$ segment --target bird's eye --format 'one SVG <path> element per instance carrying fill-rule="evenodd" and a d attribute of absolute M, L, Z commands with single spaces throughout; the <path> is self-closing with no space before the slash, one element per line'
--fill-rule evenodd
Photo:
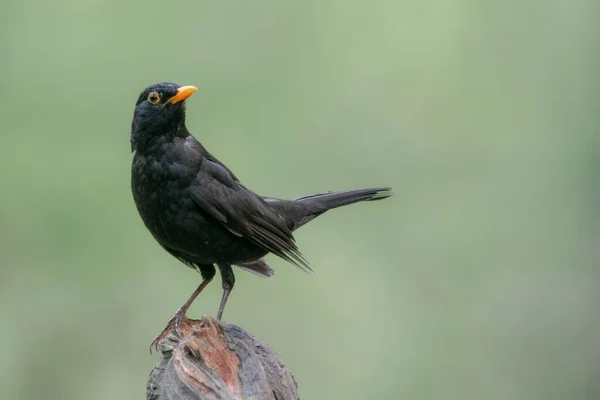
<path fill-rule="evenodd" d="M 156 92 L 150 92 L 147 99 L 148 101 L 149 102 L 154 105 L 156 104 L 160 101 L 160 97 L 158 93 Z"/>

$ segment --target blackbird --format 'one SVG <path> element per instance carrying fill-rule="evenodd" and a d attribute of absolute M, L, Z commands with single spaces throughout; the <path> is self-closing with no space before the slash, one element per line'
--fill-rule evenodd
<path fill-rule="evenodd" d="M 191 86 L 180 86 L 174 83 L 157 83 L 143 90 L 136 103 L 131 128 L 131 147 L 133 154 L 131 185 L 136 206 L 143 221 L 153 236 L 165 250 L 185 264 L 199 272 L 202 278 L 201 283 L 152 343 L 156 347 L 159 341 L 174 328 L 179 335 L 179 325 L 187 318 L 185 314 L 192 302 L 214 277 L 217 265 L 221 274 L 223 293 L 217 316 L 220 320 L 226 303 L 235 282 L 232 264 L 263 277 L 270 277 L 275 273 L 263 258 L 267 253 L 272 253 L 306 271 L 311 269 L 294 242 L 293 231 L 330 209 L 361 201 L 382 199 L 391 196 L 389 187 L 335 191 L 285 200 L 260 196 L 244 186 L 229 168 L 212 155 L 188 130 L 185 123 L 185 102 L 198 88 Z"/>

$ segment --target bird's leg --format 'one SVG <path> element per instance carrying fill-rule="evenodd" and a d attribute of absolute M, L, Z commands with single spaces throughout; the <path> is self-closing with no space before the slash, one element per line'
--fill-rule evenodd
<path fill-rule="evenodd" d="M 182 336 L 179 329 L 180 324 L 182 320 L 186 320 L 187 318 L 185 314 L 192 303 L 200 293 L 212 280 L 212 275 L 210 278 L 204 277 L 202 282 L 196 289 L 189 298 L 177 311 L 160 334 L 153 340 L 150 346 L 150 353 L 153 346 L 158 352 L 158 346 L 159 342 L 163 339 L 174 329 L 176 333 L 180 336 Z"/>
<path fill-rule="evenodd" d="M 219 263 L 218 266 L 220 270 L 221 274 L 223 290 L 222 300 L 221 301 L 217 315 L 217 319 L 221 320 L 224 309 L 228 298 L 230 293 L 234 286 L 235 282 L 235 277 L 231 265 L 227 264 L 223 264 Z"/>

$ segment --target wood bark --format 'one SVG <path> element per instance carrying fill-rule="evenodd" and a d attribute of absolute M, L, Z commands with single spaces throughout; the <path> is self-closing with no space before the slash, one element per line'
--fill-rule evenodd
<path fill-rule="evenodd" d="M 151 372 L 147 386 L 147 400 L 153 400 L 237 400 L 241 399 L 264 400 L 298 400 L 297 384 L 280 357 L 264 343 L 236 325 L 222 322 L 210 317 L 204 317 L 199 320 L 188 320 L 180 326 L 182 338 L 173 332 L 159 343 L 159 349 L 162 355 L 161 359 Z"/>

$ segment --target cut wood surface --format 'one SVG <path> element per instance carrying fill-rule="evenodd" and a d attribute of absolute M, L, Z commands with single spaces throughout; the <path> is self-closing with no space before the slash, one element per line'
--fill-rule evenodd
<path fill-rule="evenodd" d="M 295 380 L 279 356 L 264 343 L 237 326 L 219 321 L 211 317 L 204 317 L 199 320 L 187 320 L 180 327 L 183 338 L 172 332 L 159 343 L 159 349 L 162 354 L 162 358 L 151 372 L 147 386 L 147 400 L 190 400 L 194 399 L 227 400 L 241 399 L 290 400 L 299 399 Z"/>

